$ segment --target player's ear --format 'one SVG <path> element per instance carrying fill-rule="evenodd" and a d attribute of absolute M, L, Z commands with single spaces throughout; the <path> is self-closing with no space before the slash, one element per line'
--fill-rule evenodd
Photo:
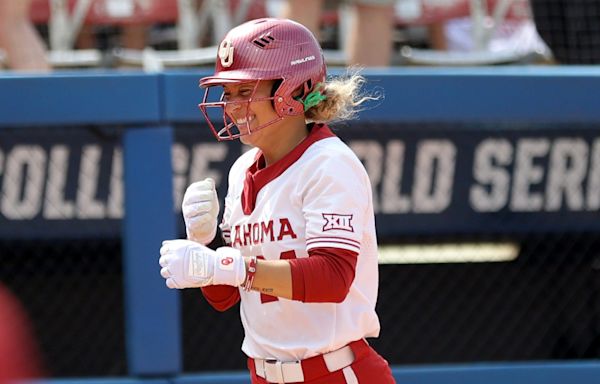
<path fill-rule="evenodd" d="M 294 99 L 299 101 L 303 99 L 310 91 L 312 87 L 312 81 L 309 79 L 300 86 L 293 91 L 292 96 Z"/>
<path fill-rule="evenodd" d="M 276 92 L 281 85 L 283 81 L 284 80 L 278 79 L 273 82 L 273 83 L 271 91 L 271 97 L 274 97 Z"/>
<path fill-rule="evenodd" d="M 293 91 L 292 93 L 292 97 L 296 100 L 301 101 L 304 95 L 304 93 L 303 91 L 300 87 Z"/>

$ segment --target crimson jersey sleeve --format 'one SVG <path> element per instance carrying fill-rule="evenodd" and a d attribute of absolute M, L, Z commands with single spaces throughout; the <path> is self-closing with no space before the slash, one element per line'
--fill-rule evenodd
<path fill-rule="evenodd" d="M 292 283 L 293 295 L 292 299 L 304 302 L 334 302 L 339 303 L 344 300 L 354 279 L 357 259 L 357 253 L 339 248 L 313 248 L 309 253 L 309 258 L 294 259 L 290 260 L 292 276 Z"/>
<path fill-rule="evenodd" d="M 203 295 L 210 305 L 217 310 L 222 312 L 234 306 L 240 299 L 239 288 L 227 285 L 214 285 L 201 288 Z"/>

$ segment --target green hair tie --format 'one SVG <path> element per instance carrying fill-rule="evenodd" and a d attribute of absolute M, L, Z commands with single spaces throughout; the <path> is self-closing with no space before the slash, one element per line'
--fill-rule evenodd
<path fill-rule="evenodd" d="M 304 111 L 306 111 L 311 108 L 319 104 L 321 101 L 326 100 L 327 97 L 321 93 L 319 89 L 321 84 L 317 84 L 317 85 L 316 89 L 308 94 L 302 102 L 304 106 Z"/>

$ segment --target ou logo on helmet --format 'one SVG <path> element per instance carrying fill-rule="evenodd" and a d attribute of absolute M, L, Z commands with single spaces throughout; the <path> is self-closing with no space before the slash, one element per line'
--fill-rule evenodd
<path fill-rule="evenodd" d="M 230 67 L 233 63 L 234 52 L 234 48 L 231 41 L 226 39 L 221 42 L 219 47 L 218 56 L 223 67 Z"/>

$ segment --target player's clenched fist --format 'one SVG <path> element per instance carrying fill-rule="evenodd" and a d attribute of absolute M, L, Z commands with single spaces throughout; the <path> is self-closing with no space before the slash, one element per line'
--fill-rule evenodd
<path fill-rule="evenodd" d="M 196 242 L 187 240 L 164 241 L 160 250 L 160 255 L 159 263 L 162 268 L 160 272 L 161 276 L 166 279 L 166 285 L 170 288 L 176 288 L 180 289 L 222 284 L 236 286 L 243 284 L 246 276 L 246 270 L 244 260 L 239 251 L 229 247 L 223 247 L 213 250 Z"/>
<path fill-rule="evenodd" d="M 204 244 L 210 243 L 215 236 L 217 227 L 217 219 L 219 211 L 219 203 L 214 180 L 208 177 L 207 179 L 191 184 L 187 189 L 184 195 L 182 205 L 182 212 L 185 222 L 188 239 Z"/>

